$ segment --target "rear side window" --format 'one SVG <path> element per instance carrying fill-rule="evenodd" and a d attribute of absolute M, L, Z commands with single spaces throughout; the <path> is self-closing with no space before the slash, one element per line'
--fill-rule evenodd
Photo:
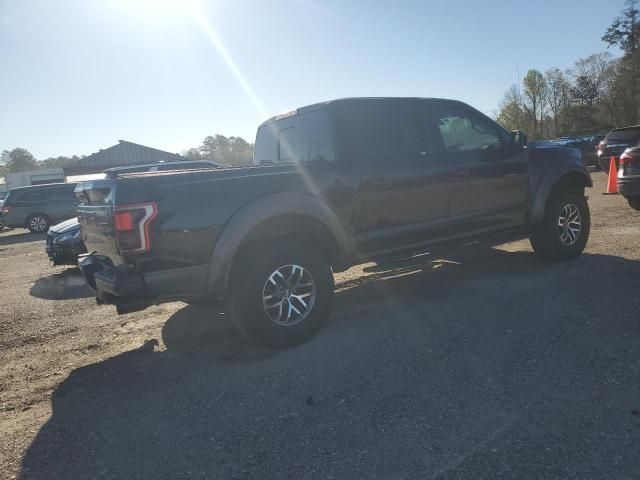
<path fill-rule="evenodd" d="M 604 141 L 608 143 L 613 143 L 617 141 L 628 143 L 637 143 L 640 139 L 640 128 L 630 128 L 626 129 L 617 131 L 612 131 L 608 133 Z"/>
<path fill-rule="evenodd" d="M 75 185 L 70 187 L 58 188 L 50 190 L 50 198 L 53 200 L 62 200 L 71 201 L 76 199 L 75 192 Z"/>
<path fill-rule="evenodd" d="M 40 202 L 45 200 L 45 196 L 43 190 L 34 190 L 25 192 L 18 196 L 15 200 L 17 202 Z"/>
<path fill-rule="evenodd" d="M 301 163 L 321 160 L 328 161 L 335 161 L 335 156 L 326 111 L 318 110 L 292 116 L 263 126 L 259 129 L 256 139 L 256 144 L 254 158 L 254 164 L 261 165 L 284 163 Z"/>
<path fill-rule="evenodd" d="M 391 165 L 415 163 L 424 147 L 414 110 L 410 105 L 377 104 L 373 103 L 359 105 L 347 104 L 336 107 L 335 113 L 337 134 L 341 151 L 345 156 L 353 161 L 371 164 L 387 164 Z"/>

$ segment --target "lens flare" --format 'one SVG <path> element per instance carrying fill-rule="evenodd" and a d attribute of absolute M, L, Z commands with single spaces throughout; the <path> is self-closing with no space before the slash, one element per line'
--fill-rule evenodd
<path fill-rule="evenodd" d="M 191 11 L 194 18 L 207 36 L 210 41 L 226 64 L 255 108 L 262 118 L 267 118 L 268 114 L 255 92 L 233 59 L 217 33 L 200 8 L 198 2 L 192 1 L 190 4 Z"/>

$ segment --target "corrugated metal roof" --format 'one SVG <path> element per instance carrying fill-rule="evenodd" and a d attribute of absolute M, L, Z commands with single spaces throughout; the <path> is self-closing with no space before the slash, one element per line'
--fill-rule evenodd
<path fill-rule="evenodd" d="M 118 144 L 88 156 L 68 166 L 71 170 L 76 167 L 98 167 L 107 168 L 116 166 L 133 165 L 147 163 L 152 163 L 162 161 L 180 161 L 185 159 L 182 156 L 168 152 L 126 141 L 120 140 Z"/>

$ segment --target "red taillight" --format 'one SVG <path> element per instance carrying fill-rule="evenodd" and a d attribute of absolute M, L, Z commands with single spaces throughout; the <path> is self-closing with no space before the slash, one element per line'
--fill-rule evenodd
<path fill-rule="evenodd" d="M 619 159 L 619 162 L 621 166 L 628 166 L 637 162 L 638 162 L 638 156 L 636 152 L 633 152 L 625 151 L 621 156 Z"/>
<path fill-rule="evenodd" d="M 126 205 L 116 207 L 114 218 L 114 224 L 116 235 L 116 241 L 120 254 L 133 254 L 144 253 L 150 251 L 149 225 L 157 214 L 157 207 L 155 203 L 149 203 L 147 204 Z"/>
<path fill-rule="evenodd" d="M 115 227 L 116 231 L 122 232 L 129 231 L 133 230 L 133 217 L 131 212 L 127 211 L 123 212 L 115 212 Z"/>
<path fill-rule="evenodd" d="M 0 207 L 0 212 L 4 214 L 8 214 L 11 209 L 11 207 L 7 206 L 2 206 L 4 207 Z"/>

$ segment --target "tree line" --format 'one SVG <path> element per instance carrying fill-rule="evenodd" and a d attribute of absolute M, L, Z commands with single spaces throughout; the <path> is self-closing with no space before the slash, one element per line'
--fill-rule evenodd
<path fill-rule="evenodd" d="M 0 177 L 4 177 L 6 174 L 11 173 L 40 169 L 64 167 L 85 157 L 76 155 L 69 157 L 63 156 L 51 157 L 41 160 L 37 160 L 27 149 L 18 147 L 11 150 L 5 150 L 0 153 Z"/>
<path fill-rule="evenodd" d="M 606 30 L 601 39 L 610 47 L 619 46 L 624 54 L 618 59 L 608 52 L 597 53 L 577 60 L 572 67 L 564 71 L 553 67 L 544 73 L 534 69 L 529 70 L 524 77 L 521 85 L 513 85 L 508 89 L 499 105 L 497 121 L 510 130 L 523 130 L 533 139 L 592 133 L 615 127 L 640 124 L 640 13 L 637 0 L 627 0 L 621 13 Z"/>
<path fill-rule="evenodd" d="M 249 143 L 241 137 L 233 136 L 228 137 L 218 134 L 205 137 L 201 145 L 182 152 L 182 155 L 191 160 L 210 160 L 224 165 L 235 166 L 252 165 L 253 159 L 254 143 Z"/>
<path fill-rule="evenodd" d="M 232 136 L 228 137 L 218 134 L 206 137 L 200 146 L 183 151 L 181 155 L 190 160 L 210 160 L 226 166 L 239 166 L 252 164 L 254 144 L 248 142 L 241 137 Z M 5 150 L 0 153 L 0 178 L 9 173 L 49 168 L 63 168 L 87 156 L 60 156 L 38 160 L 25 148 L 18 147 L 11 150 Z"/>

